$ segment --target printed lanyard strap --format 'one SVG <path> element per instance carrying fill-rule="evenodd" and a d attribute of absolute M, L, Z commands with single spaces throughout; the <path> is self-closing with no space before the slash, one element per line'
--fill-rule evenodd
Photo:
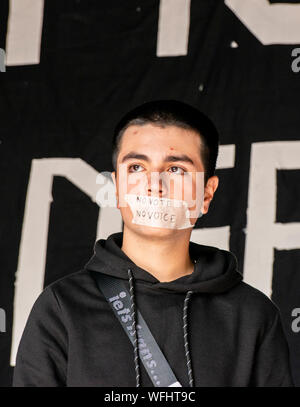
<path fill-rule="evenodd" d="M 139 353 L 144 366 L 149 376 L 155 387 L 182 387 L 174 374 L 161 350 L 156 342 L 140 312 L 137 309 L 137 317 L 138 323 L 136 324 L 138 335 Z M 132 324 L 130 295 L 123 282 L 115 278 L 98 272 L 94 272 L 97 284 L 99 288 L 106 298 L 112 309 L 125 331 L 134 346 L 134 330 Z"/>

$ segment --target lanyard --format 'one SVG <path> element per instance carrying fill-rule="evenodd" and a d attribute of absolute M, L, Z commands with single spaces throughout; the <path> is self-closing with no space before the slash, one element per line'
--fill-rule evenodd
<path fill-rule="evenodd" d="M 142 362 L 149 376 L 155 387 L 182 387 L 174 374 L 161 350 L 156 342 L 140 312 L 137 309 L 137 328 L 139 352 Z M 133 345 L 134 343 L 133 328 L 130 310 L 131 308 L 130 295 L 124 284 L 120 279 L 97 272 L 93 272 L 99 288 L 106 298 L 112 309 Z"/>

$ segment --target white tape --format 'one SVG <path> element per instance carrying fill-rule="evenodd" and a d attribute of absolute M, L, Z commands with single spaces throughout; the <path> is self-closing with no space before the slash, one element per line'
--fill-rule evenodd
<path fill-rule="evenodd" d="M 132 223 L 154 227 L 173 229 L 179 229 L 192 228 L 193 226 L 190 222 L 190 212 L 187 205 L 187 202 L 180 200 L 132 194 L 125 194 L 124 198 L 129 205 L 133 215 Z"/>

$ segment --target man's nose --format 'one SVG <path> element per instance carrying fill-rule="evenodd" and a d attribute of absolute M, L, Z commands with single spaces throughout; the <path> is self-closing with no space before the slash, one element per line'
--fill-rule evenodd
<path fill-rule="evenodd" d="M 163 173 L 155 172 L 150 172 L 148 175 L 148 196 L 154 195 L 162 197 L 167 196 L 167 192 L 168 194 L 166 183 L 165 184 Z"/>

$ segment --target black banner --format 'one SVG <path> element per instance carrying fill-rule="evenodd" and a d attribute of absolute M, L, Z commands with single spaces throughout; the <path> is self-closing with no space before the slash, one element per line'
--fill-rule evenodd
<path fill-rule="evenodd" d="M 28 311 L 42 288 L 59 278 L 79 270 L 92 255 L 95 240 L 118 230 L 109 227 L 114 221 L 98 222 L 103 213 L 93 198 L 96 175 L 104 171 L 112 171 L 111 156 L 112 129 L 120 116 L 134 106 L 155 99 L 178 99 L 194 105 L 211 117 L 219 130 L 221 146 L 217 172 L 220 182 L 208 214 L 198 220 L 193 238 L 230 250 L 237 256 L 244 280 L 270 296 L 280 309 L 289 346 L 295 383 L 300 386 L 300 206 L 300 118 L 299 111 L 300 75 L 300 3 L 213 1 L 184 1 L 152 0 L 138 1 L 52 0 L 10 3 L 6 0 L 0 4 L 0 46 L 5 52 L 6 72 L 0 72 L 0 102 L 1 126 L 0 149 L 1 242 L 0 305 L 0 386 L 11 386 L 14 358 Z"/>

